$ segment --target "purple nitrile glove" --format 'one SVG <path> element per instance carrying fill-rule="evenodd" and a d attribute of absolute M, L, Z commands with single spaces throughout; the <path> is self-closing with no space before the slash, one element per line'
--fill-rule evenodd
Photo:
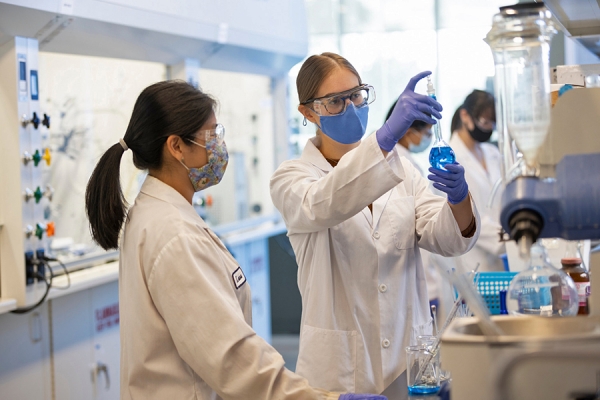
<path fill-rule="evenodd" d="M 442 106 L 435 100 L 431 97 L 415 93 L 414 90 L 418 81 L 432 73 L 429 71 L 424 71 L 411 78 L 405 89 L 399 97 L 390 117 L 376 133 L 377 141 L 381 149 L 389 152 L 393 149 L 395 145 L 404 135 L 415 120 L 420 120 L 430 124 L 434 124 L 437 122 L 429 115 L 432 115 L 441 120 Z"/>
<path fill-rule="evenodd" d="M 457 163 L 453 163 L 451 164 L 447 164 L 443 167 L 448 171 L 444 171 L 436 168 L 429 168 L 429 172 L 433 174 L 428 176 L 428 179 L 432 181 L 435 188 L 447 194 L 449 202 L 454 205 L 463 201 L 467 196 L 469 191 L 467 183 L 464 176 L 464 167 Z"/>
<path fill-rule="evenodd" d="M 370 394 L 357 394 L 347 393 L 349 394 L 344 394 L 340 395 L 339 400 L 388 400 L 386 396 Z"/>

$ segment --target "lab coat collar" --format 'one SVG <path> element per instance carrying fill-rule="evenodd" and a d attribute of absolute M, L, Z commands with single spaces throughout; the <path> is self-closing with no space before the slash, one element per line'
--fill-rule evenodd
<path fill-rule="evenodd" d="M 469 148 L 465 144 L 458 134 L 453 134 L 450 140 L 450 145 L 455 152 L 457 159 L 457 161 L 465 167 L 471 167 L 470 173 L 483 179 L 489 182 L 489 173 L 483 167 L 480 162 Z M 480 145 L 482 153 L 487 165 L 490 165 L 487 153 L 484 146 Z M 472 166 L 478 166 L 475 168 Z"/>
<path fill-rule="evenodd" d="M 315 143 L 319 140 L 316 136 L 309 139 L 306 144 L 301 156 L 301 159 L 306 161 L 312 164 L 323 171 L 328 172 L 332 172 L 333 168 L 318 149 Z"/>
<path fill-rule="evenodd" d="M 153 197 L 170 204 L 175 207 L 191 219 L 195 219 L 202 220 L 197 213 L 192 205 L 178 192 L 174 188 L 158 179 L 148 174 L 140 191 L 141 192 L 149 196 Z"/>

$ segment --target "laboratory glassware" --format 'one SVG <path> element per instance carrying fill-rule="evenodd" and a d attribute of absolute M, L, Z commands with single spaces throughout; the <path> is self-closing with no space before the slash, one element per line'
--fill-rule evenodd
<path fill-rule="evenodd" d="M 508 315 L 508 311 L 506 305 L 506 300 L 507 290 L 501 290 L 499 291 L 500 305 L 500 315 Z"/>
<path fill-rule="evenodd" d="M 514 315 L 535 315 L 548 317 L 559 316 L 573 316 L 577 314 L 579 306 L 577 290 L 572 278 L 562 271 L 554 267 L 550 264 L 544 247 L 535 243 L 530 249 L 530 259 L 528 268 L 515 276 L 511 282 L 507 295 L 506 304 L 509 314 Z"/>
<path fill-rule="evenodd" d="M 551 38 L 556 32 L 550 13 L 542 3 L 523 3 L 511 6 L 501 7 L 500 12 L 494 16 L 492 28 L 487 35 L 485 40 L 492 50 L 495 64 L 495 88 L 497 123 L 500 150 L 503 154 L 502 161 L 503 176 L 506 183 L 520 175 L 537 176 L 537 157 L 540 149 L 546 138 L 550 121 L 550 112 L 551 106 L 549 56 Z M 518 157 L 522 154 L 523 160 Z"/>
<path fill-rule="evenodd" d="M 432 128 L 435 136 L 435 140 L 429 156 L 430 165 L 435 168 L 445 170 L 444 166 L 455 162 L 455 155 L 452 149 L 442 138 L 440 122 L 438 119 L 432 116 L 432 117 L 436 122 Z M 427 78 L 427 95 L 433 99 L 437 100 L 434 87 L 431 78 L 430 74 Z"/>
<path fill-rule="evenodd" d="M 407 373 L 407 379 L 409 395 L 421 395 L 434 394 L 438 392 L 440 388 L 439 357 L 434 357 L 427 345 L 414 345 L 406 347 Z M 422 369 L 425 372 L 419 373 Z"/>
<path fill-rule="evenodd" d="M 435 354 L 433 350 L 437 342 L 438 336 L 434 335 L 419 335 L 417 338 L 417 345 L 421 346 L 425 346 L 432 355 L 437 359 L 438 367 L 440 378 L 440 382 L 442 382 L 450 379 L 450 372 L 443 370 L 440 361 L 440 353 L 438 350 Z"/>
<path fill-rule="evenodd" d="M 588 298 L 590 294 L 590 278 L 588 272 L 581 266 L 582 258 L 572 256 L 570 257 L 561 258 L 562 271 L 569 275 L 573 280 L 577 289 L 579 305 L 577 315 L 589 315 L 588 302 Z"/>

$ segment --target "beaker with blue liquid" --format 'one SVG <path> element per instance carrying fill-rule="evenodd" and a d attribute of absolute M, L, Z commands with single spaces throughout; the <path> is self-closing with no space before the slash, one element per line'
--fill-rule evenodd
<path fill-rule="evenodd" d="M 431 357 L 430 349 L 426 345 L 406 346 L 407 376 L 408 391 L 409 395 L 421 395 L 436 394 L 440 389 L 440 376 L 439 357 Z M 419 370 L 423 370 L 423 373 L 419 375 Z M 427 363 L 426 367 L 423 363 Z"/>
<path fill-rule="evenodd" d="M 443 140 L 441 132 L 440 121 L 436 118 L 432 116 L 437 121 L 432 127 L 435 137 L 435 141 L 429 155 L 429 161 L 431 166 L 438 169 L 445 170 L 445 165 L 455 163 L 456 158 L 451 146 Z M 427 95 L 437 100 L 430 74 L 427 78 Z"/>

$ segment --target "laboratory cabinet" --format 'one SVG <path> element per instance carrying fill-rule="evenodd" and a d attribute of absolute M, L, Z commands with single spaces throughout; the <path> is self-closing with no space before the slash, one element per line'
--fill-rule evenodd
<path fill-rule="evenodd" d="M 116 281 L 52 299 L 32 312 L 24 315 L 6 314 L 0 316 L 0 400 L 54 399 L 59 400 L 115 400 L 119 398 L 119 359 L 120 355 L 119 332 L 118 285 Z"/>
<path fill-rule="evenodd" d="M 268 238 L 258 238 L 258 239 L 246 241 L 230 246 L 231 252 L 240 265 L 250 286 L 252 295 L 252 326 L 258 335 L 270 343 L 272 334 L 271 329 L 271 316 L 270 293 Z"/>
<path fill-rule="evenodd" d="M 32 312 L 24 315 L 8 314 L 0 315 L 0 400 L 29 400 L 34 399 L 51 400 L 51 387 L 50 350 L 48 322 L 48 308 L 46 303 Z"/>

